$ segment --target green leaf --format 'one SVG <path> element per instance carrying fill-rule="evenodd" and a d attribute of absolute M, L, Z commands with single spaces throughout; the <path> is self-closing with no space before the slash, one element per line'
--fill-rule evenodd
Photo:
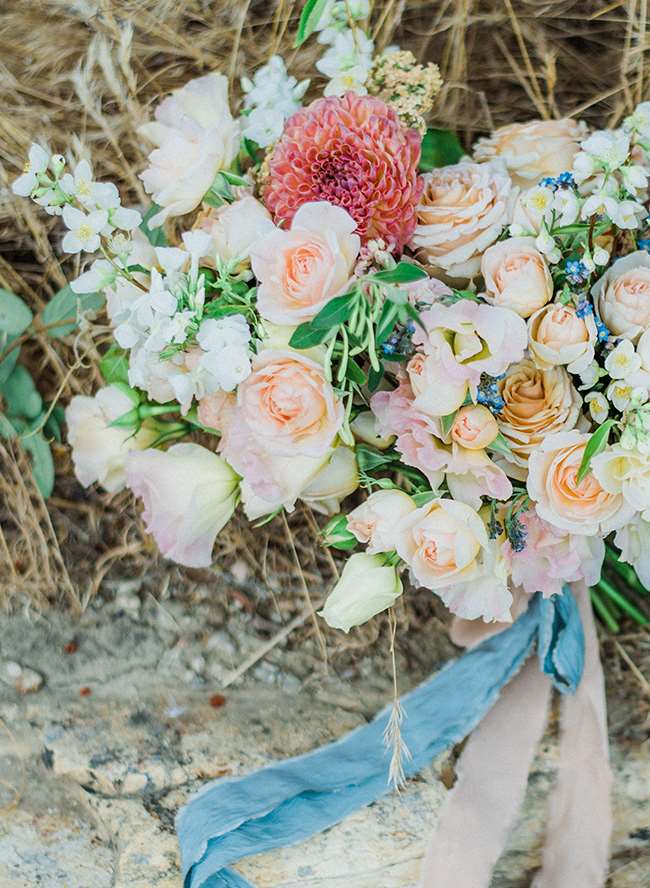
<path fill-rule="evenodd" d="M 445 439 L 450 432 L 452 427 L 458 411 L 454 411 L 447 415 L 441 417 L 441 429 L 443 437 Z"/>
<path fill-rule="evenodd" d="M 65 421 L 65 409 L 59 404 L 55 404 L 53 408 L 51 409 L 43 430 L 46 437 L 50 438 L 54 438 L 57 442 L 61 443 L 63 439 L 62 432 L 62 427 Z M 37 425 L 41 424 L 44 414 L 36 422 Z"/>
<path fill-rule="evenodd" d="M 150 228 L 149 224 L 149 220 L 161 210 L 161 207 L 154 203 L 145 214 L 139 227 L 153 246 L 166 246 L 168 242 L 165 233 L 164 228 L 161 226 L 154 228 Z"/>
<path fill-rule="evenodd" d="M 19 416 L 24 417 L 28 420 L 33 420 L 42 413 L 42 399 L 28 370 L 23 365 L 17 365 L 10 376 L 0 387 L 6 406 L 8 416 Z"/>
<path fill-rule="evenodd" d="M 47 331 L 48 335 L 54 338 L 59 338 L 69 335 L 77 326 L 80 314 L 88 311 L 95 312 L 102 308 L 106 300 L 102 293 L 94 293 L 76 294 L 68 284 L 57 292 L 44 308 L 41 317 L 42 323 L 50 328 Z"/>
<path fill-rule="evenodd" d="M 375 392 L 384 377 L 384 371 L 383 364 L 380 360 L 378 369 L 370 368 L 368 376 L 368 387 L 371 394 Z"/>
<path fill-rule="evenodd" d="M 390 301 L 386 301 L 383 305 L 379 317 L 375 333 L 375 342 L 379 347 L 387 340 L 395 325 L 399 309 L 397 305 Z"/>
<path fill-rule="evenodd" d="M 103 378 L 109 384 L 119 382 L 128 383 L 128 359 L 127 352 L 116 345 L 112 345 L 100 360 L 99 364 L 99 368 Z"/>
<path fill-rule="evenodd" d="M 53 459 L 50 447 L 43 435 L 39 432 L 20 439 L 20 443 L 30 454 L 32 458 L 32 473 L 36 484 L 42 496 L 46 498 L 51 495 L 54 485 L 55 476 Z"/>
<path fill-rule="evenodd" d="M 592 458 L 605 449 L 607 445 L 610 431 L 616 424 L 616 420 L 612 419 L 608 419 L 592 434 L 585 448 L 582 460 L 578 471 L 577 478 L 579 484 L 589 472 Z"/>
<path fill-rule="evenodd" d="M 368 381 L 366 375 L 354 359 L 348 357 L 345 376 L 351 381 L 361 386 L 365 385 Z"/>
<path fill-rule="evenodd" d="M 306 0 L 300 17 L 297 34 L 294 43 L 294 48 L 301 46 L 317 27 L 328 0 Z"/>
<path fill-rule="evenodd" d="M 9 352 L 4 360 L 0 362 L 0 385 L 4 383 L 9 377 L 15 368 L 20 352 L 20 347 L 15 347 Z M 0 355 L 19 337 L 15 336 L 10 336 L 0 330 Z"/>
<path fill-rule="evenodd" d="M 330 329 L 317 329 L 313 327 L 311 321 L 298 326 L 292 335 L 289 342 L 289 346 L 298 350 L 303 350 L 311 348 L 323 342 L 330 334 Z"/>
<path fill-rule="evenodd" d="M 392 451 L 380 451 L 365 444 L 361 444 L 356 447 L 357 462 L 360 470 L 365 473 L 368 473 L 393 464 L 396 454 Z"/>
<path fill-rule="evenodd" d="M 29 308 L 22 299 L 13 293 L 3 288 L 0 288 L 0 330 L 11 336 L 20 336 L 32 321 L 33 315 Z"/>
<path fill-rule="evenodd" d="M 15 438 L 17 434 L 17 431 L 12 423 L 4 414 L 0 413 L 0 437 L 9 440 Z"/>
<path fill-rule="evenodd" d="M 500 433 L 499 433 L 495 439 L 488 445 L 491 450 L 507 457 L 512 455 L 512 451 L 510 445 L 506 438 Z"/>
<path fill-rule="evenodd" d="M 422 139 L 421 156 L 419 167 L 420 171 L 429 171 L 435 168 L 457 163 L 465 153 L 455 133 L 445 130 L 429 128 Z"/>
<path fill-rule="evenodd" d="M 358 297 L 358 292 L 354 290 L 329 301 L 314 318 L 310 322 L 313 328 L 329 330 L 332 327 L 340 325 L 350 318 L 354 307 L 355 302 Z"/>
<path fill-rule="evenodd" d="M 249 179 L 236 173 L 222 169 L 221 175 L 229 184 L 237 186 L 251 187 L 252 183 Z"/>
<path fill-rule="evenodd" d="M 438 492 L 429 490 L 413 494 L 412 498 L 418 507 L 422 506 L 427 504 L 439 496 Z"/>
<path fill-rule="evenodd" d="M 378 272 L 370 276 L 371 280 L 384 283 L 395 284 L 414 282 L 418 280 L 426 279 L 428 275 L 426 271 L 413 263 L 404 261 L 400 261 L 394 268 Z"/>

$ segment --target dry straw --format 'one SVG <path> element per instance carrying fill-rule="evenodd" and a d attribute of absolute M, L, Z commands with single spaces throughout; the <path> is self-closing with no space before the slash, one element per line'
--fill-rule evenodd
<path fill-rule="evenodd" d="M 4 0 L 0 14 L 0 285 L 21 295 L 37 312 L 66 281 L 78 274 L 78 259 L 61 256 L 58 220 L 38 213 L 30 202 L 13 200 L 6 186 L 20 168 L 32 137 L 45 139 L 54 150 L 72 155 L 91 154 L 97 175 L 118 182 L 125 203 L 146 200 L 137 175 L 143 166 L 146 147 L 135 132 L 160 96 L 198 75 L 217 69 L 228 73 L 237 102 L 239 77 L 281 51 L 295 76 L 312 76 L 317 45 L 291 49 L 301 2 L 225 0 L 41 0 L 35 3 Z M 643 1 L 545 0 L 435 0 L 388 0 L 372 4 L 374 36 L 380 49 L 396 41 L 423 62 L 437 61 L 446 82 L 435 106 L 432 124 L 457 129 L 467 145 L 495 125 L 529 118 L 580 114 L 599 126 L 615 125 L 634 103 L 648 97 L 645 63 L 647 3 Z M 145 575 L 153 591 L 171 580 L 190 585 L 203 579 L 197 572 L 179 570 L 158 562 L 128 493 L 111 498 L 96 491 L 83 492 L 73 478 L 65 447 L 56 447 L 58 479 L 54 497 L 45 505 L 31 482 L 27 462 L 7 444 L 0 449 L 0 600 L 6 604 L 27 601 L 39 610 L 55 600 L 82 610 L 111 572 L 131 576 Z M 332 572 L 326 555 L 317 554 L 311 514 L 299 510 L 290 520 L 293 544 L 288 553 L 282 520 L 256 531 L 238 523 L 220 540 L 219 569 L 242 560 L 267 589 L 290 591 L 289 618 L 304 609 L 304 583 L 320 588 Z M 98 322 L 61 341 L 38 333 L 23 349 L 23 356 L 46 398 L 91 392 L 100 382 L 96 359 L 109 331 Z M 242 587 L 237 592 L 244 607 L 253 605 Z"/>

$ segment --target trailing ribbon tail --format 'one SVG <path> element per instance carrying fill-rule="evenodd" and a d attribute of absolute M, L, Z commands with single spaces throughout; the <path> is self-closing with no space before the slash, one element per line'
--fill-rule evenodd
<path fill-rule="evenodd" d="M 252 888 L 249 883 L 229 866 L 237 860 L 281 846 L 291 845 L 342 820 L 345 816 L 379 798 L 389 790 L 388 774 L 389 756 L 381 739 L 391 711 L 388 706 L 370 722 L 331 744 L 301 756 L 273 764 L 243 777 L 218 780 L 207 785 L 178 814 L 177 825 L 182 857 L 185 888 Z M 402 698 L 405 717 L 401 731 L 412 757 L 405 762 L 405 775 L 413 775 L 430 763 L 433 758 L 468 735 L 496 703 L 502 689 L 519 673 L 537 641 L 541 667 L 563 691 L 575 688 L 582 670 L 582 631 L 575 601 L 568 587 L 564 595 L 546 601 L 536 594 L 526 612 L 509 628 L 478 645 Z"/>

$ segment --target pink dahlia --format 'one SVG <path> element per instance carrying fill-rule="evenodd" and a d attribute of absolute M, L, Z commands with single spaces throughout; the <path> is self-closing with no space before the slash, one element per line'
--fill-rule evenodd
<path fill-rule="evenodd" d="M 289 224 L 299 206 L 307 202 L 324 200 L 345 208 L 357 223 L 357 231 L 364 242 L 381 237 L 395 249 L 401 249 L 414 231 L 416 223 L 416 207 L 422 192 L 423 182 L 416 172 L 420 156 L 421 137 L 417 131 L 404 127 L 394 110 L 378 98 L 349 92 L 342 97 L 327 97 L 319 99 L 290 117 L 269 161 L 269 170 L 264 197 L 265 203 L 278 224 Z"/>

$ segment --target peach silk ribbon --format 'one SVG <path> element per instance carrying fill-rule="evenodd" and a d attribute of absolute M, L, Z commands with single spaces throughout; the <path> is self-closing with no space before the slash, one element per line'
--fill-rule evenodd
<path fill-rule="evenodd" d="M 457 766 L 457 783 L 444 802 L 439 823 L 424 858 L 419 888 L 489 888 L 493 871 L 524 798 L 529 771 L 546 722 L 551 689 L 550 679 L 540 671 L 533 656 L 502 693 L 496 704 L 469 738 Z M 572 585 L 582 618 L 585 638 L 585 660 L 583 676 L 575 694 L 562 696 L 559 770 L 550 802 L 542 867 L 533 880 L 532 888 L 601 888 L 605 884 L 611 826 L 610 793 L 612 779 L 609 758 L 604 680 L 589 594 L 585 584 Z M 455 642 L 469 647 L 506 626 L 487 626 L 476 621 L 455 620 L 451 635 Z M 523 609 L 521 596 L 515 602 L 515 611 Z"/>

